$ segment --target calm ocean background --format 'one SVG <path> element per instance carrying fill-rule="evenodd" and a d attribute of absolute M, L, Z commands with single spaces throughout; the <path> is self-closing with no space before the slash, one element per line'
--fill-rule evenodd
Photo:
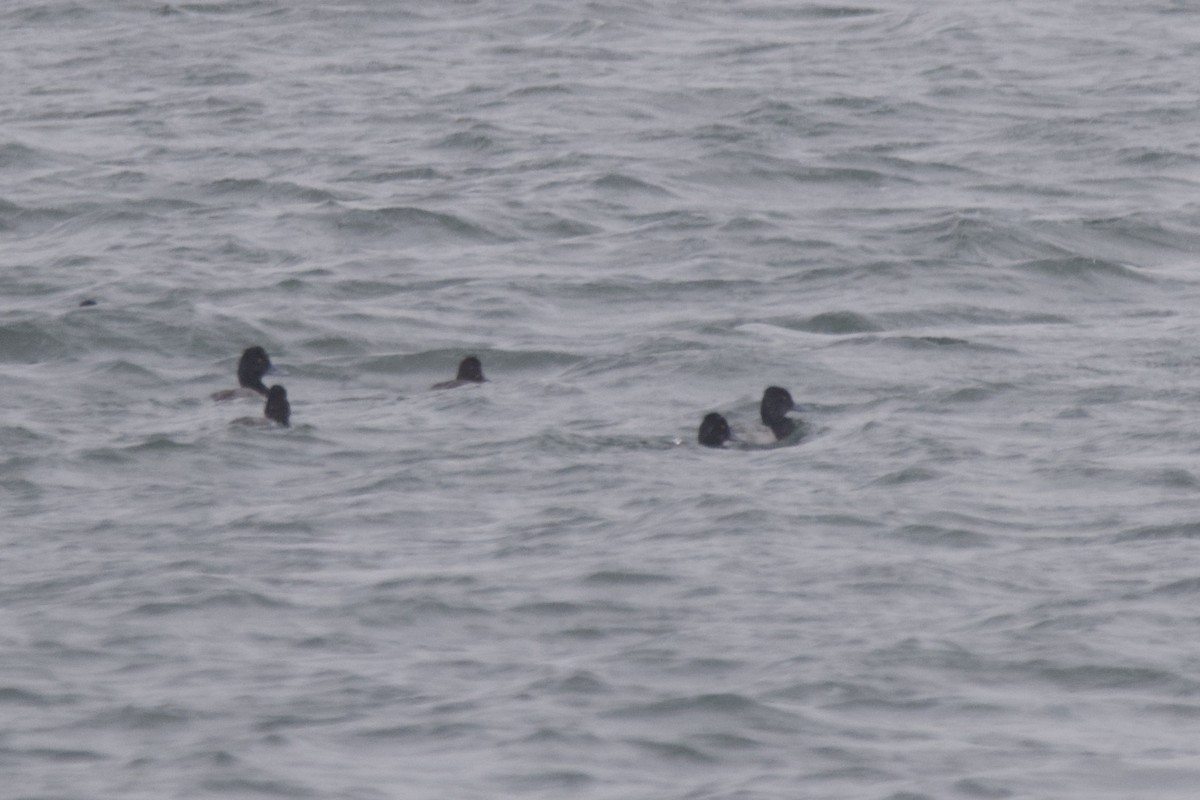
<path fill-rule="evenodd" d="M 701 800 L 1192 799 L 1200 792 L 1200 96 L 1200 6 L 1187 2 L 875 1 L 845 6 L 762 0 L 516 2 L 9 0 L 0 12 L 0 798 L 46 800 L 202 798 Z M 810 431 L 797 446 L 716 451 L 695 445 L 696 426 L 708 410 L 751 423 L 767 384 L 790 388 Z M 214 404 L 207 395 L 233 385 L 238 354 L 253 343 L 268 348 L 293 401 L 292 430 L 231 427 L 262 403 Z M 432 393 L 471 352 L 481 357 L 489 384 Z"/>

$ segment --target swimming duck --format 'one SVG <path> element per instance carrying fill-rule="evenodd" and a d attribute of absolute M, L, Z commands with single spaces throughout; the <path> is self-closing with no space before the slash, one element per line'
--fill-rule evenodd
<path fill-rule="evenodd" d="M 760 406 L 760 414 L 762 422 L 772 433 L 777 441 L 786 438 L 796 431 L 797 427 L 796 422 L 785 415 L 796 408 L 793 398 L 787 390 L 776 386 L 772 386 L 765 389 Z"/>
<path fill-rule="evenodd" d="M 483 374 L 480 360 L 474 355 L 465 357 L 460 363 L 455 379 L 434 384 L 430 389 L 448 389 L 472 383 L 481 383 L 487 380 Z"/>
<path fill-rule="evenodd" d="M 265 426 L 275 424 L 285 427 L 290 427 L 290 404 L 287 397 L 286 389 L 280 385 L 272 385 L 268 391 L 263 416 L 259 417 L 245 417 L 234 420 L 231 424 L 247 426 Z"/>
<path fill-rule="evenodd" d="M 698 440 L 701 445 L 714 448 L 722 447 L 733 437 L 726 418 L 718 413 L 713 412 L 706 415 L 700 425 L 698 433 Z"/>
<path fill-rule="evenodd" d="M 260 346 L 252 346 L 245 350 L 240 359 L 237 372 L 239 384 L 239 388 L 215 392 L 211 396 L 214 401 L 225 401 L 237 398 L 250 397 L 257 395 L 266 396 L 269 392 L 261 378 L 273 370 L 267 351 Z"/>

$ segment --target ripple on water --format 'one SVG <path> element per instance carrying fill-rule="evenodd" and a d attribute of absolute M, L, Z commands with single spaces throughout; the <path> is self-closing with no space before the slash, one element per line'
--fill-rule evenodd
<path fill-rule="evenodd" d="M 486 727 L 475 723 L 433 721 L 422 723 L 408 723 L 376 727 L 370 726 L 357 730 L 354 735 L 361 738 L 372 739 L 410 741 L 422 743 L 434 743 L 460 740 L 473 737 L 486 731 Z"/>
<path fill-rule="evenodd" d="M 43 320 L 23 320 L 0 325 L 0 341 L 3 345 L 0 349 L 0 362 L 15 364 L 41 363 L 66 358 L 71 353 L 71 346 L 66 339 L 53 331 L 58 327 L 55 321 L 48 319 Z"/>
<path fill-rule="evenodd" d="M 1200 479 L 1189 470 L 1181 468 L 1166 468 L 1164 469 L 1157 469 L 1147 473 L 1140 474 L 1137 483 L 1148 486 L 1156 486 L 1171 489 L 1192 490 L 1200 488 Z"/>
<path fill-rule="evenodd" d="M 429 210 L 413 206 L 395 206 L 372 209 L 340 206 L 322 213 L 317 219 L 345 234 L 393 238 L 414 243 L 455 242 L 466 244 L 497 243 L 505 241 L 506 237 L 460 215 Z"/>
<path fill-rule="evenodd" d="M 599 189 L 617 194 L 645 194 L 655 196 L 670 196 L 671 192 L 659 186 L 629 175 L 620 173 L 609 173 L 593 181 L 592 185 Z"/>
<path fill-rule="evenodd" d="M 883 486 L 900 486 L 937 480 L 943 477 L 941 473 L 921 467 L 909 467 L 886 474 L 872 481 L 872 485 Z"/>
<path fill-rule="evenodd" d="M 539 694 L 543 692 L 556 695 L 598 695 L 611 693 L 615 688 L 591 671 L 575 671 L 568 675 L 535 681 L 529 688 Z"/>
<path fill-rule="evenodd" d="M 671 576 L 660 574 L 618 570 L 602 570 L 589 575 L 583 580 L 587 583 L 599 585 L 630 586 L 669 583 L 674 580 Z"/>
<path fill-rule="evenodd" d="M 42 748 L 14 749 L 0 748 L 0 761 L 10 761 L 3 757 L 7 754 L 13 760 L 32 760 L 65 766 L 75 763 L 83 763 L 104 762 L 113 760 L 113 756 L 94 750 L 73 749 L 67 748 Z"/>
<path fill-rule="evenodd" d="M 183 614 L 211 609 L 280 609 L 293 608 L 292 604 L 284 600 L 249 590 L 230 589 L 214 592 L 199 592 L 195 597 L 188 600 L 147 602 L 138 605 L 128 612 L 136 616 L 156 616 Z"/>
<path fill-rule="evenodd" d="M 1200 595 L 1200 577 L 1194 578 L 1187 578 L 1169 582 L 1156 587 L 1149 593 L 1154 596 L 1164 596 L 1171 597 Z"/>
<path fill-rule="evenodd" d="M 1160 540 L 1167 539 L 1187 539 L 1200 538 L 1200 522 L 1181 522 L 1172 524 L 1160 525 L 1140 526 L 1117 534 L 1116 539 L 1119 542 Z"/>
<path fill-rule="evenodd" d="M 503 785 L 517 791 L 578 791 L 596 783 L 597 779 L 589 772 L 565 769 L 551 769 L 551 770 L 514 774 L 501 774 L 496 778 Z"/>
<path fill-rule="evenodd" d="M 6 686 L 0 688 L 0 705 L 19 705 L 37 707 L 53 705 L 62 701 L 41 693 L 28 691 L 17 687 Z"/>
<path fill-rule="evenodd" d="M 268 201 L 274 204 L 293 202 L 315 204 L 339 202 L 348 198 L 327 189 L 306 186 L 292 182 L 242 178 L 223 178 L 205 185 L 204 190 L 214 196 L 243 201 L 259 202 Z"/>
<path fill-rule="evenodd" d="M 1106 279 L 1119 279 L 1144 283 L 1150 282 L 1151 278 L 1141 270 L 1122 264 L 1102 259 L 1073 256 L 1067 257 L 1024 261 L 1013 266 L 1019 271 L 1033 273 L 1043 277 L 1083 283 L 1092 283 Z"/>
<path fill-rule="evenodd" d="M 305 785 L 279 778 L 234 777 L 232 778 L 206 778 L 199 786 L 207 792 L 234 798 L 241 798 L 259 796 L 272 796 L 284 798 L 317 797 L 321 796 L 319 792 Z"/>
<path fill-rule="evenodd" d="M 1101 691 L 1138 689 L 1182 696 L 1196 692 L 1197 682 L 1170 671 L 1149 667 L 1102 664 L 1078 664 L 1068 665 L 1045 660 L 1035 660 L 1012 665 L 1016 669 L 1065 689 L 1077 691 Z"/>
<path fill-rule="evenodd" d="M 897 536 L 922 545 L 930 546 L 967 549 L 990 546 L 990 537 L 979 532 L 962 528 L 949 528 L 932 524 L 910 524 L 901 528 L 896 532 Z"/>
<path fill-rule="evenodd" d="M 701 748 L 679 741 L 633 737 L 629 737 L 624 740 L 643 752 L 663 761 L 702 765 L 716 764 L 719 760 L 716 756 Z"/>
<path fill-rule="evenodd" d="M 851 311 L 831 311 L 796 320 L 776 320 L 775 323 L 781 327 L 813 333 L 835 335 L 845 335 L 881 331 L 882 327 L 867 316 Z"/>
<path fill-rule="evenodd" d="M 38 167 L 46 165 L 55 161 L 49 151 L 30 146 L 24 143 L 15 141 L 8 141 L 0 144 L 0 169 L 9 170 L 18 170 L 24 167 Z M 16 209 L 16 206 L 0 198 L 0 215 L 11 209 Z"/>
<path fill-rule="evenodd" d="M 171 705 L 144 706 L 128 705 L 120 708 L 103 711 L 93 716 L 88 722 L 88 726 L 100 729 L 113 728 L 128 730 L 159 730 L 184 727 L 195 721 L 205 717 L 206 713 Z"/>
<path fill-rule="evenodd" d="M 605 712 L 605 717 L 644 721 L 659 725 L 686 720 L 690 728 L 697 730 L 707 728 L 709 732 L 723 732 L 738 736 L 748 730 L 783 732 L 799 730 L 805 723 L 799 715 L 752 699 L 741 694 L 727 692 L 723 693 L 707 693 L 674 697 L 637 704 L 624 705 Z"/>

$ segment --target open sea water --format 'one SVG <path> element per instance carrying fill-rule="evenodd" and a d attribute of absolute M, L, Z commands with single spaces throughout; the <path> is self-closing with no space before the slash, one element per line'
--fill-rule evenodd
<path fill-rule="evenodd" d="M 871 1 L 849 5 L 752 0 L 542 2 L 318 0 L 9 0 L 0 12 L 0 797 L 30 800 L 198 798 L 708 800 L 1192 799 L 1200 793 L 1200 183 L 1200 8 L 1191 2 Z M 791 389 L 807 433 L 794 447 L 710 450 L 695 443 L 698 420 L 714 409 L 745 425 L 768 384 Z M 208 394 L 232 386 L 239 353 L 255 343 L 268 349 L 293 402 L 292 429 L 243 428 L 230 420 L 261 413 L 261 400 L 215 405 Z M 481 357 L 488 384 L 430 392 L 468 353 Z"/>

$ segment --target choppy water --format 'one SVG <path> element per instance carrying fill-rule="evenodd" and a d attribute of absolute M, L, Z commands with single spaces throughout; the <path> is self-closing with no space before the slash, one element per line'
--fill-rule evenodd
<path fill-rule="evenodd" d="M 1200 783 L 1200 469 L 1197 250 L 1200 246 L 1200 14 L 1191 3 L 879 2 L 848 6 L 780 2 L 318 2 L 9 3 L 0 10 L 0 767 L 6 798 L 890 798 L 1193 798 Z M 768 383 L 792 389 L 810 433 L 797 447 L 714 452 L 693 444 L 700 416 L 718 409 L 745 423 Z M 251 343 L 268 347 L 293 400 L 292 430 L 249 430 L 228 425 L 259 405 L 214 406 L 207 394 L 231 385 L 238 354 Z M 430 393 L 467 352 L 481 356 L 490 384 Z"/>

